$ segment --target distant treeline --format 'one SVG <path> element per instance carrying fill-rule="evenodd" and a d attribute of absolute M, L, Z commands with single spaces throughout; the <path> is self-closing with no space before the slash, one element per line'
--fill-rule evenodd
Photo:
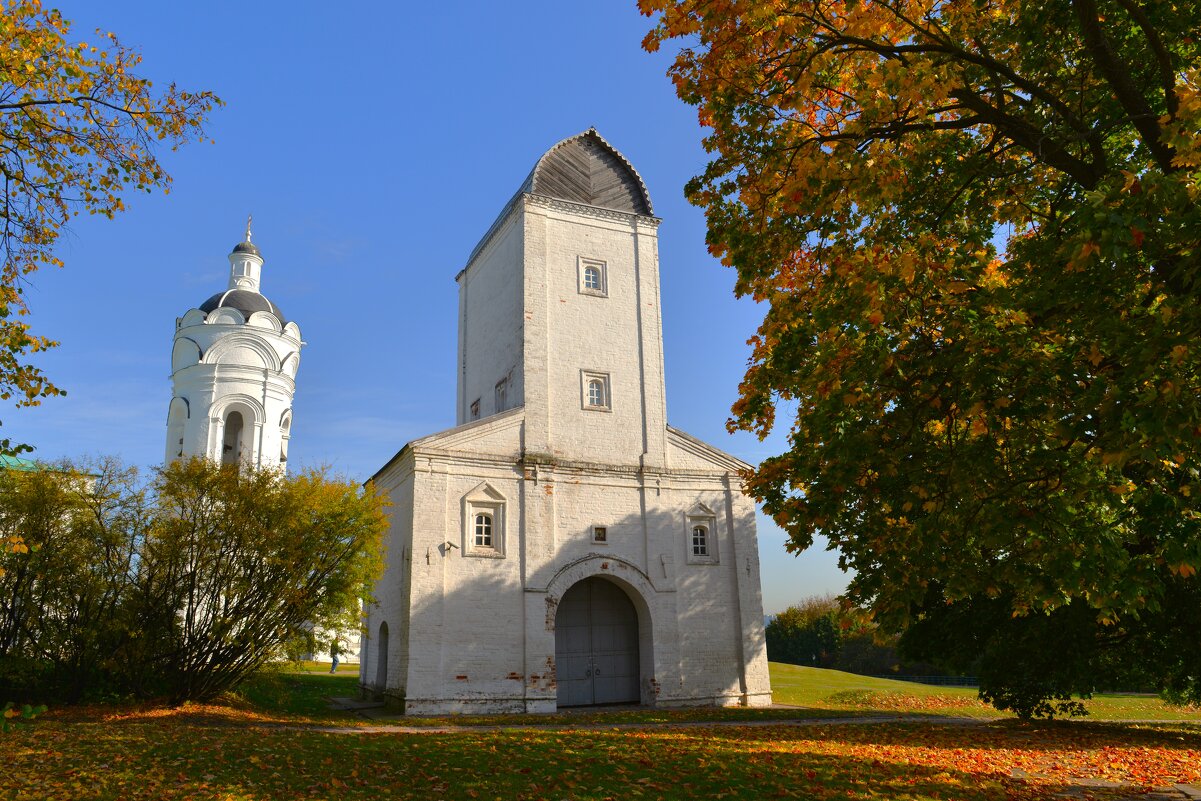
<path fill-rule="evenodd" d="M 898 636 L 881 633 L 864 609 L 844 608 L 835 596 L 810 596 L 773 617 L 766 626 L 766 641 L 769 660 L 778 662 L 840 670 L 864 675 L 929 676 L 952 675 L 933 664 L 903 660 L 898 652 Z"/>

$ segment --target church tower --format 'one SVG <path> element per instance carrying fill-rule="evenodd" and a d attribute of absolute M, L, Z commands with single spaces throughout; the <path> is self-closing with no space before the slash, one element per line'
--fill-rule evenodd
<path fill-rule="evenodd" d="M 527 451 L 634 467 L 663 467 L 665 455 L 666 419 L 657 229 L 649 194 L 634 167 L 593 128 L 557 143 L 540 158 L 508 206 L 468 259 L 468 266 L 459 274 L 460 314 L 458 424 L 521 406 L 525 408 Z"/>
<path fill-rule="evenodd" d="M 371 480 L 391 498 L 388 563 L 366 612 L 361 682 L 369 692 L 393 698 L 413 713 L 552 711 L 562 707 L 633 702 L 653 706 L 770 704 L 753 499 L 744 494 L 740 477 L 749 465 L 667 424 L 659 279 L 658 225 L 646 187 L 631 163 L 592 128 L 546 150 L 459 271 L 457 426 L 407 443 Z"/>
<path fill-rule="evenodd" d="M 295 382 L 302 342 L 299 327 L 259 291 L 264 260 L 258 247 L 252 243 L 249 219 L 244 239 L 229 253 L 230 277 L 227 289 L 215 294 L 177 319 L 172 352 L 173 397 L 169 407 L 165 460 L 201 455 L 217 463 L 286 469 Z"/>

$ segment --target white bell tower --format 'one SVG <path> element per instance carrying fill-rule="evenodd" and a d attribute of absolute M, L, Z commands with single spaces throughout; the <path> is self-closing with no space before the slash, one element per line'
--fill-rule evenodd
<path fill-rule="evenodd" d="M 169 406 L 165 457 L 168 462 L 181 457 L 202 456 L 223 464 L 240 464 L 286 469 L 296 375 L 303 343 L 298 326 L 260 292 L 262 254 L 251 241 L 251 222 L 248 218 L 244 241 L 238 243 L 229 255 L 230 273 L 228 289 L 215 294 L 177 319 L 172 352 L 172 374 L 173 396 Z"/>

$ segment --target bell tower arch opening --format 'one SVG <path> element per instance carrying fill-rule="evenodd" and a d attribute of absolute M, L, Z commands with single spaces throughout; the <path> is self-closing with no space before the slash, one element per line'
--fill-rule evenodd
<path fill-rule="evenodd" d="M 560 707 L 640 703 L 642 682 L 639 635 L 639 617 L 633 601 L 620 585 L 601 577 L 588 577 L 571 586 L 560 599 L 556 613 L 555 636 L 557 703 Z"/>
<path fill-rule="evenodd" d="M 243 416 L 240 411 L 235 410 L 228 413 L 224 422 L 221 461 L 222 465 L 234 465 L 241 462 L 243 451 L 243 436 L 245 428 Z"/>

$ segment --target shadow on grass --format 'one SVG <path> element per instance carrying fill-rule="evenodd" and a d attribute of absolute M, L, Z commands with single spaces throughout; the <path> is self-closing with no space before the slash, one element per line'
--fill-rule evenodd
<path fill-rule="evenodd" d="M 45 719 L 63 723 L 92 723 L 123 724 L 169 719 L 200 725 L 258 725 L 274 723 L 301 724 L 309 723 L 354 725 L 363 721 L 346 712 L 330 709 L 329 696 L 355 695 L 358 691 L 357 675 L 331 675 L 324 673 L 269 671 L 252 677 L 235 690 L 210 703 L 187 703 L 175 707 L 163 701 L 126 702 L 110 704 L 88 704 L 55 708 L 45 715 Z"/>

